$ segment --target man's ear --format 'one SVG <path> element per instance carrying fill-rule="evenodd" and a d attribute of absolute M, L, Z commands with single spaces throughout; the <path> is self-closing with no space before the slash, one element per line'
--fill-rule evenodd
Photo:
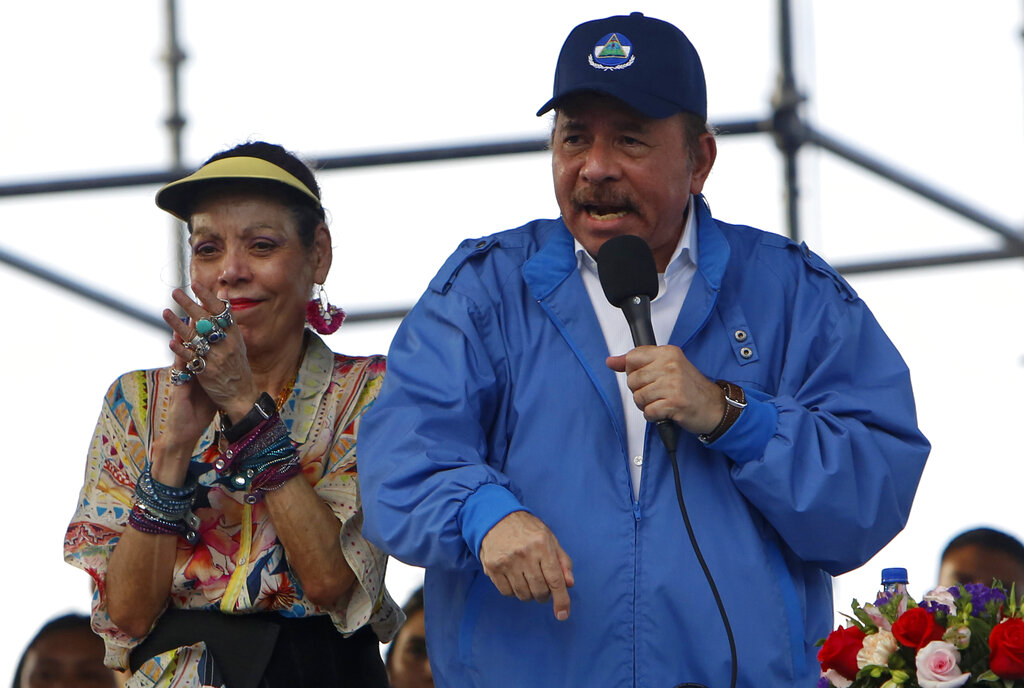
<path fill-rule="evenodd" d="M 709 133 L 705 133 L 700 135 L 695 167 L 691 179 L 690 194 L 697 194 L 701 193 L 715 161 L 717 156 L 717 145 L 715 137 Z"/>

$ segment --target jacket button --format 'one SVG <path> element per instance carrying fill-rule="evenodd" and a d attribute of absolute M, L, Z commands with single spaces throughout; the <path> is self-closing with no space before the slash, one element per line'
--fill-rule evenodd
<path fill-rule="evenodd" d="M 747 333 L 743 330 L 735 330 L 734 337 L 737 342 L 744 342 L 748 337 Z"/>
<path fill-rule="evenodd" d="M 739 352 L 741 357 L 745 359 L 750 359 L 753 355 L 753 350 L 749 347 L 742 347 Z"/>

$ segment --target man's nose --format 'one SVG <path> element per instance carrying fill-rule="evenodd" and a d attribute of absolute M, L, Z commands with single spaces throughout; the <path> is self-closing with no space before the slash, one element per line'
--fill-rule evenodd
<path fill-rule="evenodd" d="M 610 143 L 599 138 L 595 140 L 586 152 L 586 158 L 581 171 L 582 178 L 591 183 L 598 183 L 616 179 L 620 176 L 621 170 L 614 148 Z"/>

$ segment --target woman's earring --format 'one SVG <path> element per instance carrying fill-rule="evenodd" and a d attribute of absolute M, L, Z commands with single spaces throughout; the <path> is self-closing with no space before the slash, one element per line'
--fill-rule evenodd
<path fill-rule="evenodd" d="M 346 316 L 344 310 L 329 303 L 325 289 L 322 284 L 315 284 L 313 298 L 307 303 L 306 312 L 306 318 L 308 323 L 317 333 L 325 335 L 332 334 L 340 327 Z"/>

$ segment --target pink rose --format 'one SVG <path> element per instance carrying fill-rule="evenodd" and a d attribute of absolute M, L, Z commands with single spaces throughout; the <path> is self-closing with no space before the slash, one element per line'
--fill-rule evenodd
<path fill-rule="evenodd" d="M 942 641 L 931 641 L 917 652 L 916 658 L 917 680 L 922 688 L 958 688 L 966 683 L 971 674 L 962 672 L 959 667 L 960 653 L 952 644 Z"/>
<path fill-rule="evenodd" d="M 879 629 L 889 631 L 892 627 L 890 622 L 875 605 L 869 603 L 862 606 L 862 609 Z"/>
<path fill-rule="evenodd" d="M 828 680 L 830 684 L 836 688 L 850 688 L 853 682 L 845 677 L 834 669 L 830 669 L 822 673 L 823 677 Z"/>

